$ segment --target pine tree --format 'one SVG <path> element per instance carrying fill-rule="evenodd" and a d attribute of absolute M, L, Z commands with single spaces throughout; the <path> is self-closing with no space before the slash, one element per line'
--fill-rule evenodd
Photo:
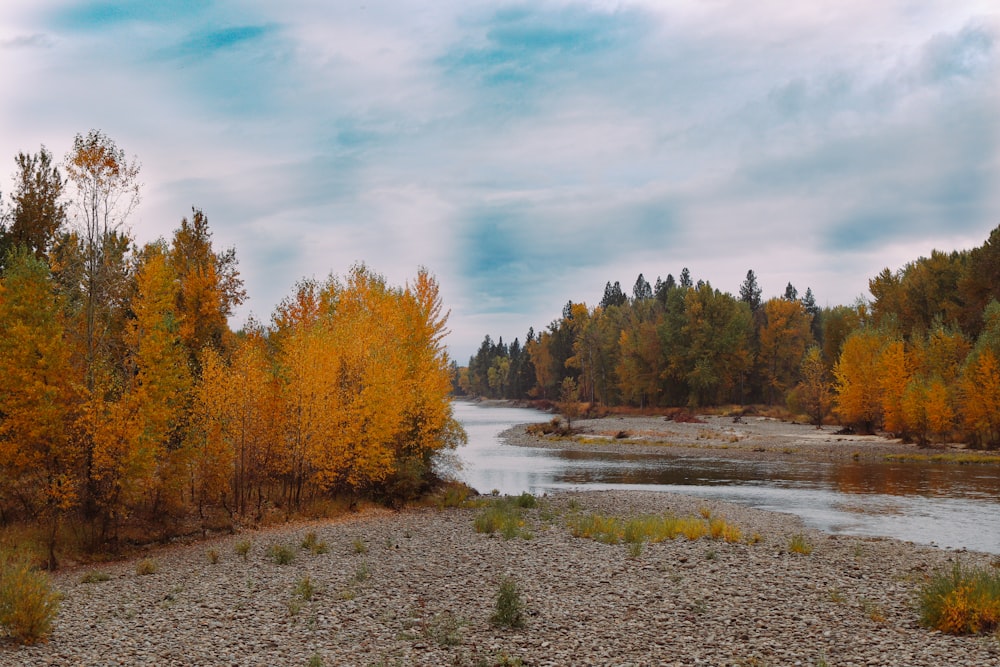
<path fill-rule="evenodd" d="M 752 312 L 757 312 L 760 308 L 762 304 L 761 297 L 762 291 L 757 282 L 756 276 L 753 270 L 748 270 L 746 278 L 740 287 L 739 294 L 740 301 L 748 304 Z"/>

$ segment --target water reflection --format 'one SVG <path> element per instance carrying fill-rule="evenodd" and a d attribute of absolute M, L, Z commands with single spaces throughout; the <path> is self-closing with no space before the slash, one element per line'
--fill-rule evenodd
<path fill-rule="evenodd" d="M 497 435 L 513 424 L 548 420 L 550 416 L 536 411 L 455 403 L 455 413 L 469 434 L 469 445 L 460 451 L 465 481 L 481 492 L 497 491 L 513 494 L 528 491 L 535 493 L 574 488 L 659 490 L 715 498 L 798 515 L 810 525 L 831 532 L 889 536 L 911 541 L 1000 553 L 1000 477 L 995 467 L 936 464 L 845 462 L 752 462 L 710 458 L 681 459 L 667 455 L 613 454 L 514 447 L 501 444 Z"/>

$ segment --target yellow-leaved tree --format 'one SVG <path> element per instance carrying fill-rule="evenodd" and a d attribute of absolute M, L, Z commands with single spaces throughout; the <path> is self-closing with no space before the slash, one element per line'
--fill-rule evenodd
<path fill-rule="evenodd" d="M 881 423 L 882 413 L 881 386 L 879 367 L 879 359 L 886 340 L 878 332 L 868 328 L 864 328 L 857 331 L 847 338 L 842 347 L 840 357 L 834 369 L 835 383 L 837 392 L 836 409 L 842 422 L 856 428 L 865 433 L 871 433 Z"/>
<path fill-rule="evenodd" d="M 49 567 L 56 568 L 56 549 L 60 520 L 79 502 L 78 470 L 84 454 L 73 429 L 79 398 L 78 386 L 74 384 L 63 321 L 61 300 L 53 290 L 48 266 L 25 250 L 11 254 L 0 284 L 0 479 L 0 501 L 6 505 L 13 502 L 29 514 L 29 519 L 46 523 L 48 527 Z"/>
<path fill-rule="evenodd" d="M 883 347 L 879 356 L 877 368 L 879 375 L 879 385 L 883 426 L 887 431 L 904 436 L 908 434 L 906 415 L 904 408 L 904 397 L 913 374 L 904 341 L 898 339 L 887 342 Z"/>

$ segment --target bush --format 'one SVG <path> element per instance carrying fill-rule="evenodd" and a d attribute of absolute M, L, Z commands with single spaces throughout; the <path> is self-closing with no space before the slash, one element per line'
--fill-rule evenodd
<path fill-rule="evenodd" d="M 154 574 L 158 571 L 159 567 L 157 562 L 149 558 L 145 558 L 137 563 L 136 568 L 136 574 L 141 575 L 149 575 Z"/>
<path fill-rule="evenodd" d="M 294 550 L 290 547 L 286 545 L 276 545 L 271 546 L 268 552 L 269 554 L 276 564 L 283 565 L 289 564 L 294 560 L 295 554 Z"/>
<path fill-rule="evenodd" d="M 294 594 L 303 600 L 310 601 L 315 593 L 315 586 L 309 575 L 306 575 L 296 583 Z"/>
<path fill-rule="evenodd" d="M 1000 572 L 977 568 L 967 569 L 956 563 L 951 572 L 939 572 L 920 590 L 919 603 L 922 623 L 926 626 L 951 634 L 973 634 L 992 630 L 1000 626 Z"/>
<path fill-rule="evenodd" d="M 45 640 L 51 632 L 52 623 L 58 612 L 60 594 L 52 589 L 47 575 L 33 568 L 25 558 L 0 562 L 0 624 L 14 640 L 24 644 L 34 644 Z"/>
<path fill-rule="evenodd" d="M 82 576 L 80 581 L 85 584 L 100 583 L 108 581 L 112 578 L 110 574 L 100 571 L 90 571 Z"/>
<path fill-rule="evenodd" d="M 524 617 L 523 604 L 520 597 L 520 592 L 515 580 L 510 577 L 504 577 L 500 584 L 491 621 L 494 625 L 512 628 L 520 628 L 524 626 Z"/>
<path fill-rule="evenodd" d="M 235 553 L 240 556 L 243 560 L 247 560 L 249 552 L 250 552 L 251 544 L 249 540 L 241 540 L 235 544 L 234 549 Z"/>

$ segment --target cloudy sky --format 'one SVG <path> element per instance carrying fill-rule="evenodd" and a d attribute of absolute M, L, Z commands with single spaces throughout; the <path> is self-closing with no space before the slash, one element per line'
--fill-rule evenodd
<path fill-rule="evenodd" d="M 217 247 L 235 246 L 250 298 L 232 325 L 252 314 L 264 321 L 299 278 L 342 274 L 361 261 L 400 285 L 424 266 L 438 277 L 451 318 L 450 350 L 463 363 L 486 334 L 508 340 L 547 325 L 570 299 L 596 305 L 609 279 L 630 289 L 640 271 L 651 281 L 688 267 L 693 277 L 735 294 L 748 269 L 755 270 L 766 297 L 781 294 L 790 280 L 802 293 L 811 286 L 821 306 L 849 303 L 866 294 L 868 277 L 932 251 L 979 246 L 1000 221 L 1000 5 L 994 0 L 724 0 L 479 2 L 471 0 L 241 0 L 139 0 L 131 1 L 5 0 L 0 9 L 0 190 L 10 191 L 15 153 L 45 146 L 62 159 L 76 134 L 99 128 L 142 162 L 143 201 L 130 223 L 140 243 L 169 235 L 193 205 L 206 211 Z"/>

